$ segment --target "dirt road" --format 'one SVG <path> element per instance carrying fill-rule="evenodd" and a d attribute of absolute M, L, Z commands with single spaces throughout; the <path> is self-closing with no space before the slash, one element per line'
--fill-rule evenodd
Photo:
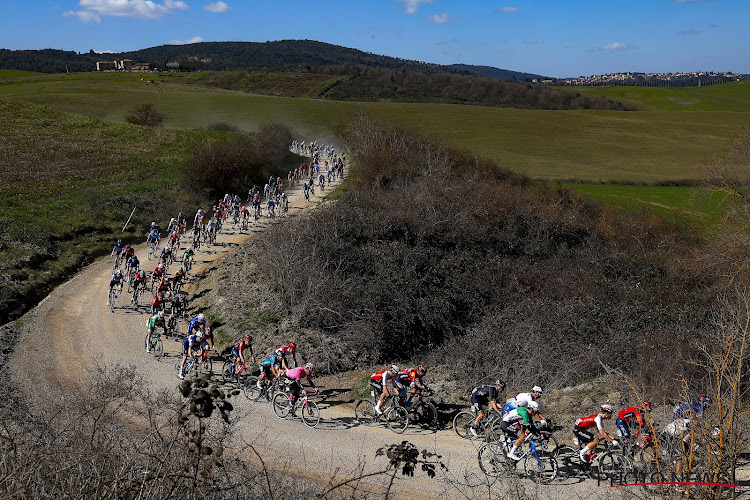
<path fill-rule="evenodd" d="M 133 364 L 153 386 L 174 389 L 178 382 L 173 368 L 180 352 L 180 343 L 166 340 L 164 344 L 166 355 L 160 362 L 144 352 L 146 311 L 133 311 L 125 294 L 121 295 L 113 313 L 105 303 L 112 267 L 111 258 L 102 258 L 56 289 L 21 321 L 23 331 L 11 363 L 14 383 L 26 391 L 31 399 L 48 397 L 43 390 L 53 378 L 75 387 L 85 379 L 87 369 L 95 364 L 110 365 L 117 362 Z M 449 429 L 436 432 L 409 428 L 404 435 L 397 435 L 386 429 L 357 426 L 351 406 L 337 404 L 337 396 L 349 388 L 326 387 L 320 402 L 322 420 L 316 429 L 307 428 L 300 420 L 280 420 L 274 415 L 270 404 L 248 402 L 241 397 L 237 414 L 243 415 L 237 429 L 247 441 L 272 443 L 274 462 L 305 476 L 327 478 L 334 474 L 345 475 L 363 463 L 365 472 L 381 469 L 387 464 L 385 458 L 375 458 L 375 451 L 381 446 L 408 440 L 419 448 L 439 452 L 450 472 L 447 476 L 431 481 L 417 471 L 417 478 L 398 478 L 393 490 L 399 498 L 423 498 L 487 497 L 487 488 L 468 488 L 486 481 L 476 465 L 478 443 L 461 440 Z M 198 250 L 192 275 L 207 269 L 210 263 L 238 244 L 255 237 L 271 224 L 284 224 L 283 218 L 255 221 L 246 234 L 226 228 L 218 237 L 218 245 Z M 541 497 L 568 498 L 604 498 L 612 491 L 575 480 L 558 481 L 554 486 L 537 489 L 534 484 L 524 480 L 520 487 Z M 290 218 L 312 208 L 322 200 L 319 193 L 308 203 L 298 187 L 289 191 Z M 141 245 L 136 250 L 145 269 L 153 269 L 155 262 L 148 260 L 146 245 Z M 511 487 L 497 483 L 492 490 L 502 496 L 512 491 Z M 378 489 L 383 480 L 377 478 L 366 484 L 368 488 Z"/>

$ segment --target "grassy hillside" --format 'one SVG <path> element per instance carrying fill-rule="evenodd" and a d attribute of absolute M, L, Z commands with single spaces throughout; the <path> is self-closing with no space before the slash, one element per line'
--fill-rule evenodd
<path fill-rule="evenodd" d="M 199 137 L 193 132 L 146 128 L 70 115 L 44 107 L 0 99 L 0 276 L 0 323 L 43 296 L 55 282 L 75 270 L 88 258 L 107 250 L 115 238 L 141 239 L 145 225 L 154 217 L 163 217 L 172 211 L 195 207 L 196 200 L 174 187 L 179 182 L 184 155 Z M 134 207 L 136 212 L 125 233 L 119 233 Z"/>
<path fill-rule="evenodd" d="M 696 88 L 672 88 L 650 87 L 617 86 L 609 87 L 559 87 L 584 94 L 605 97 L 623 102 L 642 110 L 675 111 L 709 111 L 750 112 L 750 82 L 736 82 L 729 84 L 725 84 Z"/>
<path fill-rule="evenodd" d="M 178 129 L 200 128 L 219 121 L 233 123 L 248 131 L 263 123 L 280 122 L 310 136 L 323 137 L 328 135 L 331 125 L 347 121 L 352 115 L 362 111 L 381 116 L 399 126 L 429 134 L 448 144 L 473 151 L 515 171 L 537 178 L 655 183 L 701 178 L 704 167 L 716 153 L 725 151 L 728 137 L 741 123 L 750 120 L 750 109 L 738 112 L 716 111 L 676 111 L 658 110 L 638 112 L 562 111 L 536 111 L 433 104 L 331 102 L 316 100 L 267 97 L 170 83 L 166 78 L 163 84 L 159 75 L 111 74 L 90 73 L 26 78 L 0 85 L 0 96 L 16 98 L 91 117 L 117 121 L 123 120 L 127 110 L 138 104 L 151 101 L 167 115 L 166 127 Z M 716 86 L 706 90 L 717 92 L 732 86 Z M 149 84 L 147 78 L 158 78 Z"/>

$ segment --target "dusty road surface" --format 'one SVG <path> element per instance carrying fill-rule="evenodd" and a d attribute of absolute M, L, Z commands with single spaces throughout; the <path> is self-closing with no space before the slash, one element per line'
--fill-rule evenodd
<path fill-rule="evenodd" d="M 281 420 L 274 415 L 271 404 L 247 401 L 241 396 L 235 414 L 242 417 L 236 429 L 247 441 L 265 444 L 260 449 L 268 449 L 267 461 L 297 474 L 325 481 L 334 474 L 345 477 L 363 463 L 365 473 L 385 468 L 386 461 L 383 457 L 375 458 L 375 451 L 382 446 L 408 440 L 419 448 L 439 453 L 449 472 L 431 480 L 418 471 L 414 478 L 397 478 L 391 493 L 400 498 L 487 498 L 491 492 L 499 497 L 520 496 L 521 491 L 539 498 L 621 498 L 623 491 L 596 486 L 594 481 L 577 478 L 559 479 L 549 486 L 538 486 L 525 479 L 497 481 L 490 488 L 477 465 L 477 450 L 481 443 L 459 439 L 451 429 L 432 431 L 410 428 L 400 436 L 385 428 L 359 426 L 354 418 L 352 405 L 341 403 L 340 398 L 349 388 L 329 382 L 321 395 L 317 396 L 323 420 L 316 428 L 309 428 L 299 420 Z M 22 333 L 11 364 L 15 384 L 25 390 L 31 400 L 41 403 L 48 395 L 38 389 L 50 386 L 47 381 L 54 379 L 74 387 L 85 381 L 87 370 L 94 364 L 110 365 L 117 362 L 133 364 L 154 387 L 174 389 L 178 383 L 174 368 L 180 349 L 180 343 L 169 339 L 164 342 L 166 356 L 159 361 L 144 352 L 146 309 L 134 311 L 126 294 L 120 295 L 114 313 L 106 304 L 107 292 L 112 270 L 112 258 L 102 258 L 84 269 L 72 279 L 57 288 L 20 322 Z M 246 234 L 227 226 L 218 237 L 217 245 L 201 248 L 197 253 L 193 276 L 207 269 L 210 263 L 239 244 L 256 237 L 271 224 L 283 224 L 285 219 L 278 217 L 253 222 Z M 313 208 L 322 200 L 320 191 L 308 202 L 304 198 L 298 185 L 289 191 L 290 218 Z M 361 483 L 376 496 L 388 479 L 380 476 Z M 152 270 L 156 262 L 148 260 L 146 245 L 139 245 L 137 252 L 145 269 Z M 214 372 L 219 373 L 219 362 L 214 365 Z"/>

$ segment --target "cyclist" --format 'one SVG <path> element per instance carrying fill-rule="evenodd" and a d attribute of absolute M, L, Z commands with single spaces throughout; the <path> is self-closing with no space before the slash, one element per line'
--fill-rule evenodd
<path fill-rule="evenodd" d="M 621 435 L 626 441 L 630 441 L 631 436 L 630 427 L 634 422 L 637 423 L 639 434 L 645 426 L 644 420 L 641 411 L 650 412 L 652 407 L 651 403 L 647 401 L 643 401 L 639 408 L 635 407 L 631 407 L 621 410 L 616 418 L 615 423 Z"/>
<path fill-rule="evenodd" d="M 152 315 L 157 313 L 163 310 L 164 298 L 163 293 L 159 292 L 153 299 L 151 303 L 151 309 L 150 311 Z"/>
<path fill-rule="evenodd" d="M 508 399 L 505 406 L 503 408 L 503 413 L 506 413 L 510 411 L 519 407 L 527 406 L 528 403 L 532 401 L 538 401 L 541 397 L 543 390 L 538 386 L 534 386 L 529 393 L 519 393 L 516 397 Z"/>
<path fill-rule="evenodd" d="M 131 281 L 133 279 L 133 275 L 138 272 L 140 266 L 140 262 L 137 256 L 134 254 L 128 258 L 126 264 L 128 281 Z"/>
<path fill-rule="evenodd" d="M 254 359 L 254 356 L 251 343 L 252 343 L 252 336 L 248 332 L 243 338 L 234 343 L 231 351 L 231 355 L 233 359 L 234 371 L 236 371 L 242 364 L 243 366 L 246 362 L 243 354 L 243 350 L 250 349 L 250 354 Z"/>
<path fill-rule="evenodd" d="M 189 246 L 185 251 L 183 257 L 183 263 L 187 263 L 191 261 L 193 258 L 195 254 L 195 252 L 192 246 Z"/>
<path fill-rule="evenodd" d="M 123 250 L 124 254 L 124 259 L 127 261 L 132 257 L 135 255 L 135 251 L 132 245 L 128 244 L 126 244 Z"/>
<path fill-rule="evenodd" d="M 148 332 L 146 344 L 146 352 L 150 354 L 151 343 L 151 339 L 155 329 L 158 327 L 162 328 L 162 332 L 166 335 L 167 329 L 163 311 L 159 311 L 158 313 L 151 316 L 147 322 L 147 328 Z"/>
<path fill-rule="evenodd" d="M 166 245 L 162 250 L 160 254 L 160 262 L 166 266 L 167 265 L 172 262 L 172 249 L 170 245 Z"/>
<path fill-rule="evenodd" d="M 247 207 L 246 206 L 242 206 L 240 210 L 240 215 L 242 223 L 245 224 L 249 219 L 250 213 Z"/>
<path fill-rule="evenodd" d="M 297 367 L 298 365 L 296 358 L 296 345 L 294 342 L 290 342 L 288 345 L 284 345 L 280 346 L 275 349 L 274 354 L 276 355 L 281 366 L 284 370 L 288 370 L 291 368 L 287 362 L 287 355 L 291 354 L 294 361 L 294 366 Z"/>
<path fill-rule="evenodd" d="M 290 399 L 292 406 L 296 402 L 302 389 L 301 381 L 305 376 L 309 384 L 314 388 L 316 393 L 319 391 L 317 387 L 312 379 L 312 375 L 314 368 L 313 364 L 308 362 L 306 365 L 294 368 L 286 371 L 285 375 L 290 383 L 290 388 L 291 392 Z"/>
<path fill-rule="evenodd" d="M 118 292 L 121 292 L 123 287 L 123 272 L 119 269 L 113 273 L 109 286 L 109 293 L 110 295 L 114 287 L 118 287 Z M 107 306 L 111 305 L 110 304 L 109 299 L 109 295 L 108 294 Z"/>
<path fill-rule="evenodd" d="M 409 397 L 405 404 L 405 408 L 411 408 L 412 400 L 418 391 L 422 391 L 428 388 L 423 382 L 422 378 L 426 374 L 427 370 L 424 365 L 420 365 L 416 368 L 406 369 L 400 373 L 408 375 L 408 384 L 410 391 Z"/>
<path fill-rule="evenodd" d="M 279 366 L 276 354 L 272 354 L 261 361 L 260 366 L 261 373 L 256 384 L 258 388 L 262 388 L 261 384 L 263 380 L 268 379 L 270 384 L 270 381 L 278 375 L 278 370 Z"/>
<path fill-rule="evenodd" d="M 589 463 L 596 455 L 593 453 L 601 438 L 611 442 L 615 447 L 620 444 L 606 432 L 603 427 L 603 420 L 611 418 L 614 411 L 613 407 L 607 404 L 602 404 L 599 412 L 576 420 L 573 431 L 574 435 L 578 440 L 582 448 L 578 455 L 582 462 Z M 595 436 L 588 430 L 595 426 L 600 436 Z"/>
<path fill-rule="evenodd" d="M 200 354 L 203 350 L 204 337 L 203 332 L 199 331 L 197 333 L 189 335 L 184 339 L 182 353 L 183 354 L 178 375 L 179 379 L 184 379 L 184 368 L 188 355 L 192 356 Z"/>
<path fill-rule="evenodd" d="M 170 291 L 170 287 L 169 278 L 165 276 L 163 276 L 158 285 L 156 290 L 157 294 L 161 294 L 164 296 L 168 295 Z"/>
<path fill-rule="evenodd" d="M 183 268 L 180 268 L 175 274 L 172 279 L 172 291 L 176 292 L 182 284 L 186 274 Z"/>
<path fill-rule="evenodd" d="M 135 299 L 137 294 L 138 287 L 144 287 L 145 289 L 146 283 L 146 272 L 143 270 L 138 270 L 131 282 L 133 289 L 133 296 L 131 299 L 131 303 L 135 303 Z"/>
<path fill-rule="evenodd" d="M 537 435 L 538 430 L 533 421 L 533 417 L 539 415 L 539 404 L 535 401 L 531 401 L 525 406 L 520 406 L 512 410 L 503 416 L 500 426 L 503 432 L 512 438 L 516 438 L 507 456 L 515 461 L 521 459 L 516 454 L 518 447 L 522 444 L 526 437 L 528 431 Z M 520 426 L 520 431 L 516 433 L 517 426 Z"/>
<path fill-rule="evenodd" d="M 692 402 L 688 401 L 676 406 L 673 410 L 673 420 L 684 419 L 690 419 L 696 417 L 701 418 L 706 409 L 711 402 L 710 398 L 702 394 L 697 402 Z"/>
<path fill-rule="evenodd" d="M 193 228 L 194 228 L 202 224 L 205 213 L 203 209 L 199 209 L 196 213 L 194 220 Z"/>
<path fill-rule="evenodd" d="M 268 217 L 272 217 L 275 216 L 275 202 L 272 198 L 268 198 L 266 203 L 267 207 L 267 209 Z"/>
<path fill-rule="evenodd" d="M 112 256 L 118 257 L 121 253 L 124 247 L 124 245 L 121 239 L 118 239 L 115 243 L 112 250 Z"/>
<path fill-rule="evenodd" d="M 152 273 L 151 280 L 151 288 L 157 281 L 158 280 L 159 281 L 164 277 L 165 273 L 165 267 L 162 262 L 161 264 L 160 262 L 154 269 Z"/>
<path fill-rule="evenodd" d="M 477 431 L 482 420 L 485 417 L 484 406 L 488 406 L 499 414 L 502 414 L 501 409 L 497 403 L 506 387 L 506 383 L 498 379 L 494 385 L 487 385 L 475 387 L 472 392 L 470 399 L 474 410 L 478 412 L 476 419 L 469 429 L 474 436 L 479 436 Z"/>
<path fill-rule="evenodd" d="M 152 224 L 147 237 L 147 245 L 152 243 L 159 247 L 160 234 L 154 221 Z"/>
<path fill-rule="evenodd" d="M 182 293 L 178 293 L 170 298 L 171 309 L 169 318 L 170 322 L 174 318 L 181 315 L 183 310 L 185 306 L 185 298 Z"/>
<path fill-rule="evenodd" d="M 391 367 L 372 374 L 370 382 L 370 386 L 375 390 L 375 393 L 380 393 L 379 399 L 375 407 L 376 411 L 379 415 L 383 413 L 382 406 L 386 398 L 391 395 L 389 391 L 389 386 L 400 392 L 404 390 L 404 386 L 399 380 L 398 375 L 400 371 L 398 365 L 392 365 Z"/>
<path fill-rule="evenodd" d="M 188 336 L 192 335 L 194 330 L 202 333 L 205 331 L 206 325 L 205 314 L 201 313 L 194 318 L 189 322 L 188 329 Z"/>

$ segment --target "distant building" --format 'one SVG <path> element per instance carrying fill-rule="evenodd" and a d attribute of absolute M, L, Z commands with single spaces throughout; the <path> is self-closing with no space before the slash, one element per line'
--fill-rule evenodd
<path fill-rule="evenodd" d="M 150 63 L 135 63 L 129 59 L 122 59 L 124 60 L 106 61 L 98 61 L 96 64 L 97 71 L 115 70 L 126 71 L 149 71 L 153 69 L 153 65 Z"/>
<path fill-rule="evenodd" d="M 99 61 L 96 63 L 96 67 L 97 71 L 114 70 L 118 69 L 117 68 L 116 63 L 115 61 Z"/>

